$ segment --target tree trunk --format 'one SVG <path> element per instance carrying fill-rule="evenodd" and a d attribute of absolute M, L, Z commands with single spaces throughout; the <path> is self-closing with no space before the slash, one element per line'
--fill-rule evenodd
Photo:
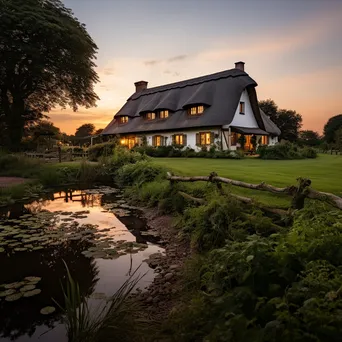
<path fill-rule="evenodd" d="M 23 117 L 25 108 L 25 104 L 23 99 L 14 97 L 10 112 L 7 117 L 7 122 L 9 133 L 10 145 L 10 149 L 16 151 L 19 149 L 21 141 L 23 135 L 24 121 Z"/>

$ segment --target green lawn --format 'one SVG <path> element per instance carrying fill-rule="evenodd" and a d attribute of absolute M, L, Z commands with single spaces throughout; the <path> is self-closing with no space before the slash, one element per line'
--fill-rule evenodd
<path fill-rule="evenodd" d="M 263 160 L 255 158 L 247 158 L 240 160 L 223 159 L 163 158 L 154 158 L 155 163 L 166 167 L 176 174 L 189 175 L 209 175 L 210 172 L 215 171 L 220 176 L 252 183 L 259 183 L 263 181 L 269 184 L 281 187 L 296 184 L 296 178 L 301 177 L 306 177 L 311 179 L 313 188 L 317 190 L 334 193 L 338 195 L 342 196 L 342 156 L 321 154 L 318 158 L 314 159 L 294 160 Z M 232 187 L 232 192 L 256 198 L 263 202 L 285 206 L 289 203 L 290 197 L 278 196 L 268 193 L 250 190 L 236 187 Z"/>

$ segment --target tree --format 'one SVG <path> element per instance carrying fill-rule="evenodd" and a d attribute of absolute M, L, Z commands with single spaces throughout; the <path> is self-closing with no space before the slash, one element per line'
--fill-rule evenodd
<path fill-rule="evenodd" d="M 335 136 L 334 140 L 336 149 L 340 150 L 341 152 L 342 148 L 342 127 L 340 128 L 339 129 L 335 131 Z"/>
<path fill-rule="evenodd" d="M 277 119 L 275 123 L 279 128 L 281 130 L 280 139 L 281 140 L 283 139 L 292 142 L 296 141 L 298 139 L 299 131 L 302 125 L 302 118 L 300 114 L 293 110 L 280 109 L 277 113 Z"/>
<path fill-rule="evenodd" d="M 99 129 L 97 129 L 94 134 L 95 135 L 100 135 L 102 133 L 103 129 L 101 128 Z"/>
<path fill-rule="evenodd" d="M 259 106 L 261 110 L 263 110 L 265 114 L 269 116 L 272 121 L 276 124 L 281 131 L 279 138 L 280 140 L 284 139 L 292 142 L 298 140 L 299 130 L 302 125 L 302 116 L 294 110 L 278 109 L 278 107 L 272 99 L 267 99 L 259 102 Z"/>
<path fill-rule="evenodd" d="M 89 123 L 85 124 L 84 124 L 77 128 L 75 134 L 76 137 L 85 137 L 93 135 L 95 131 L 95 127 L 93 124 Z"/>
<path fill-rule="evenodd" d="M 268 100 L 259 101 L 259 106 L 262 111 L 268 116 L 269 116 L 271 120 L 275 123 L 276 123 L 277 117 L 278 107 L 272 99 L 266 99 Z"/>
<path fill-rule="evenodd" d="M 47 120 L 43 120 L 31 127 L 30 132 L 32 137 L 33 136 L 38 137 L 43 135 L 57 138 L 61 138 L 63 136 L 62 135 L 59 128 L 55 126 L 54 125 L 53 123 Z"/>
<path fill-rule="evenodd" d="M 299 141 L 302 145 L 311 146 L 317 146 L 320 144 L 321 140 L 319 135 L 318 132 L 317 132 L 310 130 L 304 130 L 299 132 Z"/>
<path fill-rule="evenodd" d="M 342 114 L 340 114 L 330 118 L 324 127 L 324 139 L 329 143 L 334 143 L 335 141 L 335 132 L 342 127 Z"/>
<path fill-rule="evenodd" d="M 0 114 L 4 114 L 5 120 L 12 147 L 20 143 L 23 134 L 23 130 L 28 114 L 38 117 L 43 113 L 58 105 L 62 107 L 70 106 L 76 111 L 79 106 L 89 107 L 94 106 L 98 97 L 94 91 L 94 85 L 98 80 L 94 62 L 97 47 L 87 32 L 84 25 L 80 23 L 70 10 L 66 8 L 60 0 L 0 0 Z"/>

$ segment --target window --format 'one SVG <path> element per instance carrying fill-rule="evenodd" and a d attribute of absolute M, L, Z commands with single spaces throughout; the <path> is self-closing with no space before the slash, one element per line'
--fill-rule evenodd
<path fill-rule="evenodd" d="M 150 112 L 146 114 L 146 120 L 153 120 L 157 117 L 156 116 L 154 112 Z"/>
<path fill-rule="evenodd" d="M 245 102 L 240 102 L 239 107 L 240 114 L 245 114 Z"/>
<path fill-rule="evenodd" d="M 204 111 L 204 106 L 202 105 L 198 105 L 200 106 L 196 106 L 189 108 L 188 113 L 190 115 L 198 115 L 203 113 Z"/>
<path fill-rule="evenodd" d="M 186 136 L 182 134 L 178 134 L 173 136 L 174 137 L 173 142 L 176 145 L 184 145 L 185 139 L 184 137 Z"/>
<path fill-rule="evenodd" d="M 168 118 L 169 114 L 169 111 L 167 110 L 161 110 L 159 113 L 159 117 L 160 119 L 164 119 Z"/>
<path fill-rule="evenodd" d="M 128 116 L 122 116 L 120 117 L 119 118 L 119 122 L 120 124 L 124 124 L 128 122 Z"/>
<path fill-rule="evenodd" d="M 268 145 L 269 141 L 268 143 L 268 136 L 262 136 L 261 139 L 261 144 L 264 145 Z"/>
<path fill-rule="evenodd" d="M 130 149 L 134 147 L 134 146 L 138 144 L 138 138 L 136 137 L 125 137 L 121 139 L 120 140 L 120 144 L 124 146 L 126 146 Z"/>
<path fill-rule="evenodd" d="M 160 135 L 157 135 L 152 137 L 152 144 L 154 147 L 163 146 L 164 144 L 164 137 Z"/>
<path fill-rule="evenodd" d="M 239 138 L 237 133 L 236 132 L 232 132 L 231 135 L 231 145 L 234 146 L 237 144 L 238 138 Z"/>
<path fill-rule="evenodd" d="M 209 145 L 213 143 L 214 141 L 214 136 L 215 136 L 213 132 L 201 132 L 196 134 L 196 145 L 203 146 Z"/>

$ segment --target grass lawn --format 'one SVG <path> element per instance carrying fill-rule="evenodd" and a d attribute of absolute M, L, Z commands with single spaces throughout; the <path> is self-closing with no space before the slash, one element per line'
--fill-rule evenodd
<path fill-rule="evenodd" d="M 210 172 L 215 171 L 220 176 L 252 183 L 259 183 L 263 181 L 269 184 L 276 186 L 283 187 L 296 184 L 296 178 L 301 177 L 306 177 L 311 179 L 313 188 L 317 190 L 334 193 L 342 197 L 342 156 L 321 154 L 315 159 L 291 160 L 263 160 L 255 158 L 247 158 L 240 160 L 225 159 L 185 158 L 155 158 L 154 163 L 164 166 L 176 174 L 187 175 L 209 175 Z M 238 194 L 252 197 L 271 205 L 289 206 L 290 197 L 280 196 L 269 193 L 235 187 L 231 187 L 231 191 Z"/>

